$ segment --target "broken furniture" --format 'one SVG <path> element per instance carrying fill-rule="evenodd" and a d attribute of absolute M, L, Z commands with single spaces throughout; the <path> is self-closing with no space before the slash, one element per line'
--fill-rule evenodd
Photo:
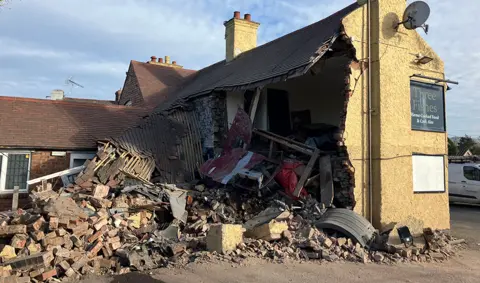
<path fill-rule="evenodd" d="M 306 167 L 296 185 L 296 186 L 292 196 L 299 197 L 302 189 L 305 183 L 309 177 L 315 164 L 321 153 L 320 150 L 301 143 L 288 138 L 283 137 L 270 132 L 258 129 L 253 129 L 253 133 L 269 140 L 270 142 L 269 158 L 273 157 L 272 156 L 274 143 L 278 143 L 306 155 L 311 156 L 306 166 Z M 330 159 L 328 155 L 323 155 L 320 159 L 320 200 L 323 207 L 330 207 L 333 200 L 333 190 L 332 173 Z"/>

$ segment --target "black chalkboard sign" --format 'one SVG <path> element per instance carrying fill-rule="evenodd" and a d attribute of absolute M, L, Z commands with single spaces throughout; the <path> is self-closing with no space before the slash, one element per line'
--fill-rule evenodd
<path fill-rule="evenodd" d="M 441 132 L 445 132 L 445 115 L 444 92 L 443 86 L 419 82 L 415 81 L 411 81 L 410 85 L 411 87 L 411 109 L 412 129 L 415 130 Z"/>

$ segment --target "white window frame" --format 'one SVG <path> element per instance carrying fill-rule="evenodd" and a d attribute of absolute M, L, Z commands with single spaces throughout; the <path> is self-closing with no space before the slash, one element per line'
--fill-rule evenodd
<path fill-rule="evenodd" d="M 70 152 L 70 163 L 69 168 L 73 168 L 73 164 L 75 159 L 92 159 L 96 154 L 96 152 Z"/>
<path fill-rule="evenodd" d="M 13 190 L 7 190 L 5 189 L 6 179 L 8 160 L 8 155 L 11 154 L 22 154 L 29 155 L 29 158 L 27 174 L 27 182 L 30 178 L 31 164 L 32 156 L 32 152 L 30 151 L 0 151 L 0 156 L 2 159 L 0 171 L 0 194 L 13 194 Z M 20 189 L 20 192 L 27 192 L 28 190 L 28 186 L 26 183 L 24 189 Z"/>

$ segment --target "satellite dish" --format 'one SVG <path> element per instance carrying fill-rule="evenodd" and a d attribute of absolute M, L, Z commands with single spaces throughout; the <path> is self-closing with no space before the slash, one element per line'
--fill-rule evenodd
<path fill-rule="evenodd" d="M 408 6 L 405 11 L 403 15 L 402 22 L 397 24 L 396 29 L 401 23 L 406 29 L 410 30 L 415 29 L 420 27 L 424 29 L 425 33 L 428 33 L 428 25 L 424 23 L 426 22 L 430 14 L 430 8 L 426 2 L 420 1 L 415 1 Z"/>

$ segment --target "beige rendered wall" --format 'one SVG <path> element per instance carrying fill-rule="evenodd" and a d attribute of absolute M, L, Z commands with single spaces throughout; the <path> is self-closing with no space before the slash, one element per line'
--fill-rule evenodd
<path fill-rule="evenodd" d="M 413 194 L 412 153 L 437 154 L 447 154 L 446 133 L 423 132 L 411 130 L 410 88 L 410 75 L 418 74 L 444 79 L 444 66 L 442 61 L 426 43 L 415 30 L 407 30 L 401 26 L 397 32 L 392 28 L 402 15 L 406 7 L 406 0 L 372 0 L 372 116 L 373 198 L 372 209 L 373 224 L 378 228 L 393 222 L 402 222 L 416 228 L 421 226 L 444 229 L 449 227 L 449 214 L 448 193 Z M 362 63 L 353 65 L 350 82 L 352 92 L 347 112 L 346 129 L 346 143 L 352 162 L 356 169 L 356 183 L 355 194 L 357 201 L 356 211 L 369 217 L 368 174 L 368 128 L 367 119 L 368 107 L 366 98 L 367 82 L 367 70 L 362 72 Z M 368 58 L 367 39 L 367 7 L 365 5 L 348 16 L 343 21 L 346 34 L 352 37 L 357 59 Z M 416 53 L 421 53 L 433 58 L 433 61 L 425 65 L 413 64 Z M 449 182 L 445 174 L 445 187 Z M 446 173 L 448 162 L 445 162 Z"/>

